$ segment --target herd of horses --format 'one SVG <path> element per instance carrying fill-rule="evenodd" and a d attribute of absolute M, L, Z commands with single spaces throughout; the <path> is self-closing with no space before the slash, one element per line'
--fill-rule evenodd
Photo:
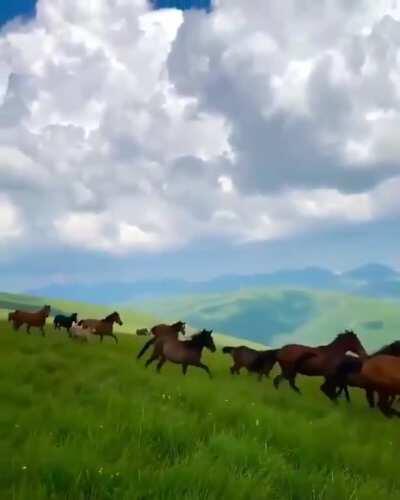
<path fill-rule="evenodd" d="M 386 417 L 400 416 L 400 412 L 393 407 L 396 397 L 400 395 L 400 341 L 393 342 L 369 356 L 354 331 L 347 330 L 337 335 L 331 343 L 316 347 L 294 344 L 289 344 L 277 349 L 257 350 L 244 346 L 224 346 L 222 352 L 231 356 L 233 361 L 230 371 L 232 375 L 238 375 L 242 368 L 257 375 L 260 381 L 263 377 L 268 378 L 275 365 L 279 365 L 281 371 L 273 380 L 274 387 L 278 389 L 282 381 L 286 380 L 294 391 L 301 394 L 296 382 L 297 375 L 324 377 L 320 390 L 335 404 L 342 393 L 350 403 L 349 387 L 364 389 L 368 405 L 374 409 L 376 405 Z M 139 360 L 151 346 L 153 351 L 145 363 L 146 367 L 156 361 L 158 373 L 167 361 L 181 365 L 184 376 L 190 366 L 201 368 L 212 378 L 210 370 L 202 361 L 204 347 L 214 353 L 216 349 L 211 330 L 204 329 L 185 340 L 180 339 L 180 335 L 186 336 L 186 324 L 182 320 L 172 324 L 159 324 L 149 329 L 138 329 L 136 335 L 147 335 L 151 337 L 143 346 L 137 356 Z M 79 337 L 83 331 L 87 340 L 87 335 L 98 335 L 102 341 L 104 336 L 111 336 L 118 344 L 118 340 L 113 331 L 113 323 L 123 324 L 118 313 L 116 311 L 103 319 L 83 319 L 79 321 L 76 313 L 69 316 L 56 315 L 54 319 L 54 329 L 64 328 L 73 338 L 72 331 Z M 8 319 L 12 322 L 16 331 L 24 324 L 29 334 L 31 327 L 39 328 L 45 336 L 44 326 L 52 308 L 47 305 L 38 311 L 32 312 L 18 310 L 9 313 Z"/>

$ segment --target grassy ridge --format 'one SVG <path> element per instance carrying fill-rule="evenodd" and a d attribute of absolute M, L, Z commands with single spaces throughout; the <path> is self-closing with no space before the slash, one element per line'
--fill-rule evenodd
<path fill-rule="evenodd" d="M 268 288 L 266 289 L 242 290 L 238 292 L 175 298 L 144 304 L 143 308 L 166 317 L 170 315 L 183 317 L 194 326 L 213 327 L 219 331 L 265 344 L 277 346 L 290 342 L 299 342 L 315 345 L 329 342 L 334 334 L 347 328 L 352 328 L 358 333 L 368 349 L 375 349 L 400 337 L 400 317 L 398 303 L 394 301 L 371 299 L 340 293 Z"/>
<path fill-rule="evenodd" d="M 50 304 L 52 308 L 52 316 L 59 313 L 70 314 L 73 312 L 78 312 L 78 318 L 85 318 L 91 317 L 96 318 L 101 318 L 113 311 L 114 307 L 110 305 L 109 307 L 80 302 L 74 302 L 42 298 L 25 295 L 0 293 L 0 319 L 6 319 L 9 310 L 21 309 L 26 310 L 36 310 L 41 307 L 46 303 Z M 137 328 L 150 327 L 157 323 L 162 322 L 165 317 L 171 318 L 171 315 L 165 315 L 157 317 L 148 313 L 139 311 L 131 307 L 127 308 L 116 306 L 115 307 L 119 312 L 124 323 L 122 327 L 118 327 L 122 333 L 135 333 Z M 231 337 L 230 335 L 217 334 L 215 339 L 218 344 L 240 345 L 244 342 L 243 339 Z M 252 347 L 262 349 L 265 345 L 249 340 L 245 340 L 246 344 Z M 181 317 L 177 316 L 172 316 L 172 321 L 176 321 Z M 188 332 L 195 331 L 189 325 Z"/>
<path fill-rule="evenodd" d="M 162 374 L 158 375 L 133 358 L 144 340 L 122 335 L 119 346 L 108 340 L 82 345 L 70 341 L 62 334 L 51 331 L 46 337 L 12 332 L 8 324 L 0 322 L 0 498 L 17 500 L 60 499 L 82 500 L 127 499 L 274 499 L 278 500 L 339 499 L 376 500 L 400 497 L 400 479 L 398 473 L 398 443 L 400 430 L 398 421 L 387 421 L 377 413 L 369 410 L 362 399 L 357 397 L 351 407 L 343 404 L 334 409 L 319 393 L 317 381 L 299 380 L 305 394 L 300 398 L 284 387 L 277 393 L 269 381 L 260 384 L 252 377 L 245 375 L 232 379 L 228 372 L 230 357 L 207 353 L 206 361 L 215 375 L 212 381 L 202 372 L 191 369 L 185 379 L 176 366 L 166 366 Z"/>

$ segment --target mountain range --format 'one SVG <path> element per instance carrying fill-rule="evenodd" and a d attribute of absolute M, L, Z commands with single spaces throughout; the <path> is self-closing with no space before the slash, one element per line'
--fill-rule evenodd
<path fill-rule="evenodd" d="M 366 297 L 400 299 L 400 272 L 384 264 L 370 263 L 348 271 L 339 273 L 321 267 L 309 267 L 301 269 L 286 269 L 273 272 L 248 275 L 225 275 L 203 281 L 192 281 L 172 279 L 157 280 L 147 280 L 128 282 L 107 282 L 95 284 L 66 283 L 60 284 L 53 284 L 26 292 L 33 295 L 68 300 L 82 301 L 100 304 L 119 304 L 137 302 L 145 302 L 156 299 L 199 294 L 225 293 L 248 289 L 271 287 L 277 288 L 281 287 L 308 290 L 339 291 Z"/>

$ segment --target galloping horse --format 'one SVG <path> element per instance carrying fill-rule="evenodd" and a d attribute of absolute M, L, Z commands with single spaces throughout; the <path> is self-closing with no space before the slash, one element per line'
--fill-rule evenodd
<path fill-rule="evenodd" d="M 212 330 L 202 330 L 202 331 L 192 336 L 190 340 L 186 340 L 182 341 L 171 337 L 165 338 L 161 344 L 161 352 L 159 356 L 152 356 L 146 364 L 146 366 L 159 357 L 159 362 L 157 366 L 157 372 L 159 372 L 166 361 L 170 361 L 173 363 L 182 365 L 182 371 L 185 376 L 188 366 L 195 366 L 201 368 L 207 372 L 210 378 L 212 378 L 211 373 L 207 365 L 203 364 L 201 361 L 202 352 L 204 347 L 208 348 L 211 352 L 215 352 L 216 348 L 212 336 Z"/>
<path fill-rule="evenodd" d="M 77 313 L 74 313 L 69 316 L 62 315 L 60 314 L 55 316 L 53 322 L 55 330 L 56 329 L 61 329 L 61 327 L 65 328 L 69 334 L 70 332 L 70 328 L 71 328 L 73 324 L 77 322 Z"/>
<path fill-rule="evenodd" d="M 31 327 L 36 327 L 40 329 L 44 337 L 45 335 L 44 327 L 47 317 L 49 316 L 51 309 L 50 305 L 46 305 L 39 310 L 35 312 L 30 312 L 18 310 L 8 314 L 8 320 L 13 322 L 14 330 L 18 330 L 22 325 L 26 324 L 26 330 L 29 335 Z"/>
<path fill-rule="evenodd" d="M 391 407 L 396 396 L 400 395 L 400 357 L 384 354 L 377 354 L 365 360 L 354 360 L 352 364 L 342 364 L 337 371 L 337 375 L 341 375 L 350 380 L 354 379 L 370 394 L 378 393 L 378 407 L 385 416 L 390 417 L 394 415 L 400 416 L 400 413 Z"/>
<path fill-rule="evenodd" d="M 223 347 L 222 352 L 231 355 L 234 363 L 230 368 L 231 374 L 240 374 L 240 371 L 243 367 L 247 369 L 248 373 L 258 373 L 260 381 L 264 375 L 268 378 L 271 370 L 276 361 L 275 356 L 275 350 L 269 350 L 259 351 L 243 345 L 235 347 L 227 346 Z"/>
<path fill-rule="evenodd" d="M 116 311 L 101 320 L 91 319 L 87 319 L 79 321 L 78 325 L 83 327 L 91 329 L 92 334 L 100 336 L 100 341 L 102 342 L 104 336 L 108 336 L 113 337 L 116 343 L 118 343 L 118 340 L 116 336 L 113 332 L 113 324 L 116 323 L 119 325 L 123 325 L 119 315 Z"/>
<path fill-rule="evenodd" d="M 159 339 L 160 340 L 170 337 L 177 339 L 180 332 L 185 336 L 186 330 L 186 322 L 179 321 L 171 325 L 163 324 L 157 325 L 151 328 L 150 333 L 154 336 L 148 341 L 147 341 L 143 347 L 137 355 L 137 359 L 140 359 L 147 349 Z M 156 346 L 154 347 L 153 356 L 157 350 L 160 348 Z M 160 342 L 157 343 L 160 344 Z"/>
<path fill-rule="evenodd" d="M 296 386 L 295 381 L 297 374 L 312 376 L 328 376 L 334 373 L 337 367 L 347 352 L 349 351 L 362 357 L 366 357 L 366 352 L 356 334 L 352 331 L 347 330 L 343 333 L 340 333 L 330 344 L 317 347 L 312 347 L 293 344 L 285 346 L 278 350 L 276 354 L 276 359 L 280 366 L 281 372 L 274 380 L 274 385 L 277 389 L 283 379 L 287 379 L 291 388 L 300 394 L 300 389 Z"/>
<path fill-rule="evenodd" d="M 371 409 L 375 407 L 375 396 L 373 390 L 366 389 L 365 385 L 365 381 L 362 376 L 359 369 L 362 363 L 374 357 L 381 355 L 388 355 L 396 357 L 400 357 L 400 341 L 396 341 L 383 347 L 366 358 L 361 360 L 347 354 L 337 368 L 334 374 L 326 378 L 325 382 L 320 388 L 334 403 L 343 391 L 345 393 L 347 401 L 350 402 L 348 390 L 348 386 L 365 389 L 367 401 Z M 389 401 L 392 405 L 393 400 Z"/>

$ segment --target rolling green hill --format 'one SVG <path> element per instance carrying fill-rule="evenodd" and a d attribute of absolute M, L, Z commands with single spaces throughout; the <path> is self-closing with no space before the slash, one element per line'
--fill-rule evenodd
<path fill-rule="evenodd" d="M 108 306 L 96 305 L 80 302 L 71 302 L 67 301 L 33 297 L 28 295 L 24 295 L 4 293 L 0 293 L 0 319 L 6 317 L 9 310 L 21 309 L 26 310 L 36 310 L 47 303 L 51 305 L 52 309 L 51 316 L 60 313 L 70 314 L 77 311 L 80 319 L 86 317 L 101 318 L 112 312 L 116 308 L 119 312 L 124 323 L 123 326 L 118 326 L 118 330 L 124 333 L 134 333 L 137 328 L 150 327 L 166 318 L 170 318 L 174 321 L 180 318 L 179 315 L 175 317 L 170 314 L 164 316 L 163 314 L 157 315 L 139 311 L 130 307 Z M 216 334 L 216 342 L 220 344 L 240 345 L 244 339 L 236 338 L 225 334 Z M 265 346 L 247 339 L 246 343 L 255 348 L 262 348 Z M 188 326 L 187 330 L 189 334 L 195 331 L 194 327 Z"/>
<path fill-rule="evenodd" d="M 300 397 L 284 386 L 278 391 L 272 388 L 271 381 L 260 383 L 252 376 L 232 377 L 227 370 L 232 359 L 221 354 L 207 352 L 204 360 L 213 372 L 213 381 L 201 371 L 190 368 L 185 378 L 178 367 L 166 365 L 159 375 L 134 358 L 142 342 L 134 336 L 121 335 L 119 344 L 106 340 L 101 345 L 96 338 L 87 345 L 79 344 L 50 329 L 44 338 L 37 333 L 13 332 L 8 323 L 0 321 L 0 498 L 18 500 L 215 500 L 225 498 L 232 500 L 383 500 L 400 498 L 400 480 L 398 472 L 398 443 L 400 432 L 398 420 L 387 421 L 376 411 L 369 411 L 363 398 L 352 390 L 352 404 L 331 405 L 318 390 L 319 380 L 298 379 L 304 395 Z"/>
<path fill-rule="evenodd" d="M 140 306 L 145 310 L 150 310 L 164 317 L 182 317 L 196 327 L 200 325 L 214 328 L 220 332 L 225 332 L 238 337 L 247 338 L 265 345 L 278 346 L 288 342 L 300 342 L 313 345 L 329 342 L 335 334 L 346 328 L 352 328 L 359 334 L 368 349 L 375 349 L 387 342 L 400 338 L 400 303 L 388 300 L 373 299 L 332 292 L 315 292 L 306 290 L 272 289 L 264 289 L 244 290 L 240 292 L 186 297 L 154 302 Z"/>

